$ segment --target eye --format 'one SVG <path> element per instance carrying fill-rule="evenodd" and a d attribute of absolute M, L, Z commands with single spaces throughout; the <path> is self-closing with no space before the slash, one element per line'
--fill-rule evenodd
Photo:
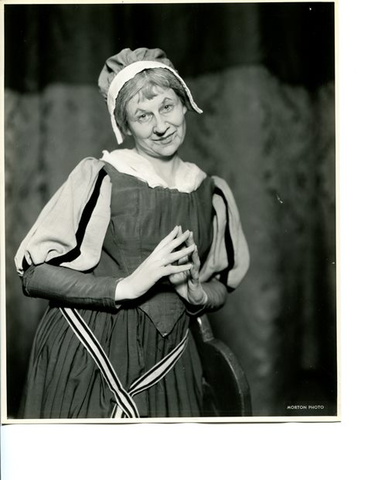
<path fill-rule="evenodd" d="M 163 110 L 166 112 L 168 112 L 172 110 L 173 106 L 172 104 L 166 104 L 163 106 Z"/>
<path fill-rule="evenodd" d="M 137 119 L 140 123 L 144 123 L 148 121 L 150 117 L 151 116 L 147 113 L 143 113 L 139 115 L 138 115 Z"/>

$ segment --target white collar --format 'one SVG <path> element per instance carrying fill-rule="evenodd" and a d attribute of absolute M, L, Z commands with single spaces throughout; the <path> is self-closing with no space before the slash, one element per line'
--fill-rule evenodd
<path fill-rule="evenodd" d="M 110 164 L 118 171 L 135 177 L 146 182 L 152 188 L 159 186 L 175 189 L 184 193 L 190 193 L 196 190 L 207 176 L 196 164 L 180 161 L 178 168 L 176 172 L 175 185 L 171 187 L 168 186 L 167 182 L 158 175 L 150 161 L 144 157 L 140 155 L 133 149 L 119 149 L 111 152 L 104 150 L 101 160 Z"/>

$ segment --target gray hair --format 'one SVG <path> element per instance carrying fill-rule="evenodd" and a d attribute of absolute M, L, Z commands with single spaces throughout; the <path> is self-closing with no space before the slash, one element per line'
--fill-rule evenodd
<path fill-rule="evenodd" d="M 126 108 L 128 103 L 136 94 L 140 93 L 145 98 L 149 100 L 153 98 L 157 95 L 156 91 L 156 87 L 160 87 L 164 89 L 172 88 L 183 104 L 188 108 L 188 98 L 181 83 L 169 70 L 162 68 L 154 68 L 152 69 L 147 69 L 137 74 L 123 86 L 118 95 L 116 101 L 116 107 L 114 111 L 115 120 L 122 132 L 124 132 L 127 127 L 127 113 Z"/>

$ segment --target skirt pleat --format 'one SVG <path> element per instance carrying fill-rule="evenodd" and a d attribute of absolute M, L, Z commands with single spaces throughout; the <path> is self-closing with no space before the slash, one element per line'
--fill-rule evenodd
<path fill-rule="evenodd" d="M 114 406 L 114 397 L 91 356 L 78 339 L 57 307 L 49 307 L 39 325 L 32 349 L 27 380 L 18 418 L 28 419 L 109 418 Z M 185 312 L 168 336 L 162 337 L 148 316 L 139 309 L 120 309 L 115 313 L 90 310 L 79 310 L 80 314 L 98 340 L 111 362 L 124 388 L 129 389 L 131 383 L 146 372 L 178 345 L 187 331 L 189 319 Z M 190 334 L 187 347 L 173 368 L 159 383 L 133 397 L 141 417 L 191 417 L 200 416 L 200 407 L 202 403 L 202 368 L 193 338 Z"/>

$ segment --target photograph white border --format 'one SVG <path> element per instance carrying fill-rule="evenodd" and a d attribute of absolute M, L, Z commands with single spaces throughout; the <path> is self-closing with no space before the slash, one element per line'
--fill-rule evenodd
<path fill-rule="evenodd" d="M 316 423 L 339 422 L 341 417 L 340 352 L 340 340 L 339 303 L 337 309 L 337 314 L 338 375 L 337 415 L 331 416 L 322 416 L 318 415 L 312 416 L 267 416 L 237 417 L 161 418 L 131 419 L 114 419 L 44 420 L 40 419 L 30 420 L 7 419 L 6 390 L 6 321 L 2 321 L 2 332 L 1 336 L 2 346 L 2 391 L 1 418 L 4 425 L 23 425 L 47 424 L 58 425 L 85 424 L 89 425 L 112 424 L 148 424 L 159 423 L 163 424 L 182 423 L 261 423 L 280 423 L 284 422 L 295 423 Z M 103 2 L 99 1 L 81 1 L 66 0 L 64 1 L 41 1 L 37 2 L 31 1 L 3 1 L 1 6 L 13 4 L 21 5 L 32 4 L 120 4 L 125 3 L 120 1 Z M 2 266 L 1 275 L 2 282 L 1 309 L 2 318 L 5 319 L 5 256 L 3 247 L 1 253 Z M 337 30 L 338 18 L 338 1 L 326 0 L 322 3 L 335 3 L 335 29 L 336 44 L 338 47 L 338 34 Z M 309 0 L 309 2 L 294 0 L 283 2 L 275 0 L 275 3 L 316 3 L 315 0 Z M 3 225 L 1 242 L 5 245 L 5 225 L 4 216 L 2 216 Z M 241 1 L 233 3 L 272 3 L 267 1 Z M 189 1 L 180 2 L 173 1 L 169 2 L 150 2 L 153 3 L 202 3 Z M 4 186 L 2 186 L 2 211 L 4 211 Z M 144 3 L 148 2 L 138 0 L 134 2 L 124 2 L 127 4 Z M 336 88 L 336 96 L 338 99 L 338 82 L 335 82 Z M 217 2 L 208 1 L 204 3 L 227 3 L 222 1 Z M 337 272 L 337 286 L 339 281 L 339 266 Z M 338 61 L 338 48 L 336 48 L 336 56 Z M 337 145 L 336 150 L 338 150 L 338 130 L 337 133 Z M 338 74 L 338 66 L 337 64 L 336 79 Z M 4 21 L 4 16 L 2 11 L 2 21 Z M 340 296 L 337 294 L 338 302 Z M 1 156 L 4 158 L 4 151 Z M 339 216 L 336 221 L 339 223 Z M 337 188 L 339 183 L 337 178 Z"/>

